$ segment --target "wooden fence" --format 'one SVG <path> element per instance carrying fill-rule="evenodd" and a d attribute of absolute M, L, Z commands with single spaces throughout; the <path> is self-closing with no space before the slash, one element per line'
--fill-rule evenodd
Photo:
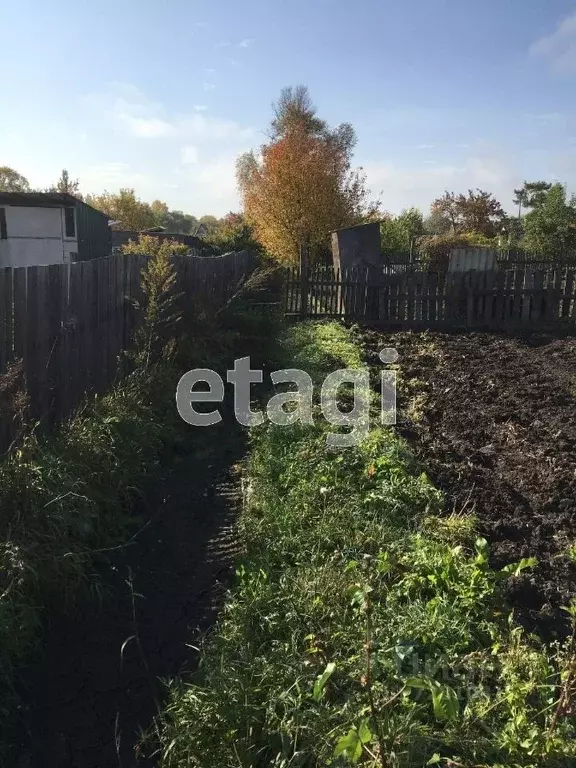
<path fill-rule="evenodd" d="M 86 392 L 103 392 L 116 380 L 118 356 L 129 344 L 138 321 L 134 301 L 141 298 L 140 272 L 148 260 L 147 256 L 119 255 L 114 257 L 69 264 L 0 269 L 0 375 L 11 361 L 22 359 L 27 390 L 34 418 L 50 423 L 65 419 L 82 400 Z M 242 277 L 255 269 L 255 259 L 249 252 L 240 252 L 218 257 L 174 257 L 178 280 L 176 291 L 182 292 L 183 308 L 200 298 L 221 307 L 232 294 Z M 0 430 L 0 450 L 4 450 L 11 441 L 13 425 L 4 417 Z"/>
<path fill-rule="evenodd" d="M 334 317 L 406 327 L 513 327 L 576 324 L 576 267 L 567 267 L 545 270 L 526 268 L 493 271 L 435 272 L 412 270 L 403 274 L 394 274 L 387 270 L 351 269 L 341 272 L 332 268 L 322 267 L 301 272 L 297 269 L 287 270 L 284 306 L 287 315 L 303 317 Z"/>

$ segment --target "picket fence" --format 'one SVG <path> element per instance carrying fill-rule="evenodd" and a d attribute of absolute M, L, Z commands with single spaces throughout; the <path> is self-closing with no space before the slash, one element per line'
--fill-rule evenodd
<path fill-rule="evenodd" d="M 404 327 L 484 327 L 501 328 L 554 325 L 571 325 L 576 323 L 576 267 L 561 267 L 545 270 L 533 269 L 525 266 L 521 268 L 462 272 L 436 272 L 414 269 L 399 274 L 386 270 L 352 268 L 341 272 L 329 267 L 299 270 L 295 268 L 286 271 L 284 307 L 286 315 L 300 317 L 332 317 Z"/>
<path fill-rule="evenodd" d="M 149 257 L 138 255 L 119 255 L 114 257 L 68 264 L 0 269 L 0 375 L 12 361 L 22 360 L 31 416 L 49 425 L 68 417 L 89 392 L 105 392 L 118 377 L 118 356 L 130 343 L 140 315 L 133 304 L 141 297 L 140 274 Z M 235 290 L 243 276 L 251 272 L 256 266 L 254 256 L 246 251 L 215 257 L 174 257 L 174 264 L 178 279 L 175 290 L 182 293 L 182 306 L 184 310 L 196 301 L 208 302 L 216 307 L 222 306 Z M 14 425 L 4 413 L 0 427 L 0 450 L 5 450 L 12 440 Z"/>

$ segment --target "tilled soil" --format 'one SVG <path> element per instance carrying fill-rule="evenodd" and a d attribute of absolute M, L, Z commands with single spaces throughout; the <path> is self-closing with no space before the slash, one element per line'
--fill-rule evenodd
<path fill-rule="evenodd" d="M 453 335 L 432 332 L 385 335 L 370 331 L 365 337 L 375 366 L 379 349 L 385 346 L 397 347 L 403 384 L 400 388 L 401 431 L 415 447 L 432 479 L 446 492 L 446 512 L 470 512 L 477 516 L 479 529 L 489 541 L 495 568 L 531 556 L 538 558 L 538 567 L 508 582 L 509 597 L 521 622 L 548 638 L 565 634 L 567 623 L 561 607 L 576 595 L 576 567 L 566 555 L 568 547 L 576 545 L 576 339 L 527 334 L 515 336 L 481 333 Z"/>
<path fill-rule="evenodd" d="M 100 603 L 88 599 L 74 615 L 52 615 L 41 657 L 21 672 L 22 719 L 23 729 L 18 759 L 14 764 L 22 768 L 141 768 L 157 764 L 153 746 L 140 748 L 140 730 L 149 729 L 165 695 L 161 679 L 171 678 L 194 666 L 198 657 L 195 648 L 203 632 L 212 624 L 231 576 L 237 550 L 235 520 L 239 505 L 239 478 L 232 468 L 243 451 L 243 440 L 236 426 L 222 424 L 206 445 L 180 457 L 170 475 L 149 495 L 148 510 L 141 510 L 149 519 L 130 545 L 108 555 L 100 565 L 103 592 Z"/>

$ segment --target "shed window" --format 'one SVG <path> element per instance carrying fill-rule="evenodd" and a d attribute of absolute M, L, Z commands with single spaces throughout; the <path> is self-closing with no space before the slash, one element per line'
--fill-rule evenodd
<path fill-rule="evenodd" d="M 75 209 L 72 207 L 66 207 L 65 210 L 65 236 L 68 238 L 73 238 L 76 236 L 75 217 Z"/>
<path fill-rule="evenodd" d="M 6 213 L 5 208 L 0 208 L 0 239 L 4 240 L 7 239 L 7 234 Z"/>

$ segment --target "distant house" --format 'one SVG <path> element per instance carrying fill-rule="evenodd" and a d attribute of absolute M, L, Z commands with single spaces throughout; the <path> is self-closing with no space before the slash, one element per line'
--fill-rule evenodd
<path fill-rule="evenodd" d="M 203 238 L 207 236 L 208 235 L 208 231 L 204 224 L 200 223 L 195 232 L 195 237 L 199 238 Z"/>
<path fill-rule="evenodd" d="M 131 240 L 137 241 L 140 235 L 148 235 L 163 240 L 172 240 L 188 246 L 191 250 L 196 249 L 206 251 L 207 245 L 197 236 L 177 233 L 166 233 L 162 227 L 155 227 L 143 231 L 113 230 L 111 234 L 112 240 L 112 248 L 117 249 L 126 244 Z"/>
<path fill-rule="evenodd" d="M 10 266 L 14 267 L 66 263 L 109 256 L 111 252 L 111 238 L 108 217 L 72 195 L 61 193 L 14 193 L 0 192 L 0 266 Z"/>

